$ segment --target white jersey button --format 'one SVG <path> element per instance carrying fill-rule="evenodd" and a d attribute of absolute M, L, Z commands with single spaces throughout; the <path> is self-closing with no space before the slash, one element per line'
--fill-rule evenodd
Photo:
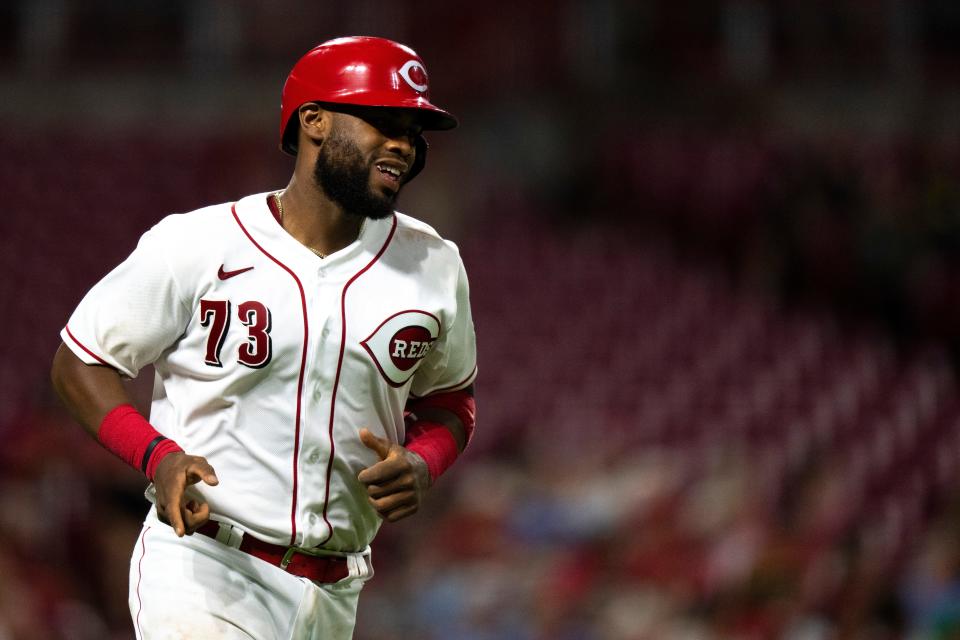
<path fill-rule="evenodd" d="M 309 456 L 308 459 L 308 463 L 312 464 L 316 464 L 320 461 L 320 456 L 318 451 L 314 450 Z"/>

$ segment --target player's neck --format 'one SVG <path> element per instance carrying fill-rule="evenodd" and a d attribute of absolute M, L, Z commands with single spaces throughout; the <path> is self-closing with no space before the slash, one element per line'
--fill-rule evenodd
<path fill-rule="evenodd" d="M 355 216 L 347 215 L 338 204 L 332 201 L 317 188 L 306 188 L 294 177 L 288 186 L 281 193 L 280 199 L 282 211 L 281 225 L 290 235 L 309 248 L 324 255 L 328 255 L 345 247 L 355 241 L 359 234 L 362 221 Z"/>

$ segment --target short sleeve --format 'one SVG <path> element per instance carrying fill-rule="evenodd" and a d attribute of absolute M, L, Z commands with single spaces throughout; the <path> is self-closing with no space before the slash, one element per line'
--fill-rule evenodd
<path fill-rule="evenodd" d="M 469 298 L 469 286 L 465 268 L 458 255 L 458 271 L 455 295 L 455 310 L 448 327 L 443 329 L 440 337 L 416 373 L 412 382 L 411 393 L 413 397 L 421 397 L 434 393 L 463 389 L 473 382 L 477 374 L 476 339 Z"/>
<path fill-rule="evenodd" d="M 61 332 L 62 340 L 80 359 L 89 364 L 103 364 L 111 366 L 130 378 L 136 377 L 142 367 L 153 362 L 181 336 L 190 318 L 189 308 L 184 302 L 166 257 L 177 249 L 165 242 L 159 228 L 155 227 L 142 236 L 135 251 L 88 291 Z"/>

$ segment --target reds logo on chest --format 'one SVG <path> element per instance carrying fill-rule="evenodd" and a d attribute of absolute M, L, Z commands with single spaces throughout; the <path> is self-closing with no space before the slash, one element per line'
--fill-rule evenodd
<path fill-rule="evenodd" d="M 388 384 L 397 388 L 406 383 L 413 375 L 440 335 L 441 326 L 438 318 L 428 312 L 417 310 L 406 310 L 392 315 L 380 324 L 361 344 L 371 357 Z"/>

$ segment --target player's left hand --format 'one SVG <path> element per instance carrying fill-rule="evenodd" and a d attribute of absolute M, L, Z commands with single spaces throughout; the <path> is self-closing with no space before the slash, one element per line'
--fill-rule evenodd
<path fill-rule="evenodd" d="M 358 475 L 358 480 L 367 487 L 369 502 L 386 521 L 394 522 L 414 514 L 418 509 L 425 494 L 430 485 L 430 478 L 427 466 L 421 457 L 400 445 L 374 435 L 368 429 L 360 429 L 360 439 L 365 446 L 377 453 L 380 459 L 377 463 L 361 471 Z"/>

